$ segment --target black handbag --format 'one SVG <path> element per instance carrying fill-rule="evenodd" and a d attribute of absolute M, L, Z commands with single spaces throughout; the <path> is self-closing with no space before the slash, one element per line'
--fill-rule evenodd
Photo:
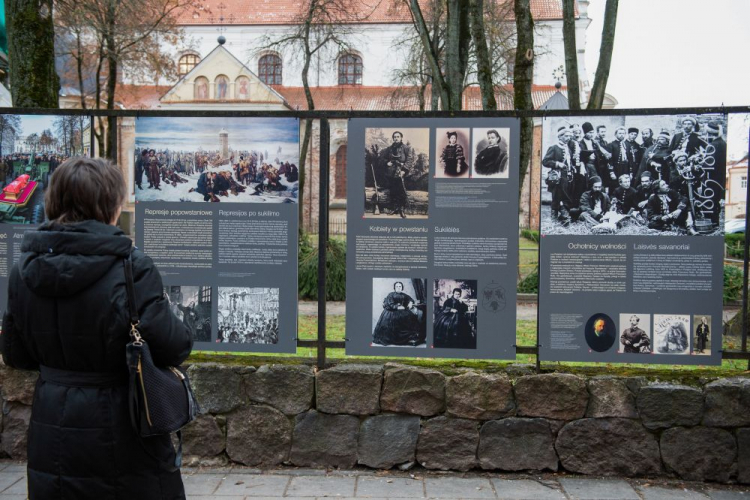
<path fill-rule="evenodd" d="M 129 407 L 131 423 L 138 436 L 145 437 L 177 433 L 179 444 L 175 466 L 180 468 L 182 439 L 180 429 L 195 419 L 200 410 L 186 374 L 178 367 L 159 367 L 154 364 L 148 345 L 138 331 L 139 318 L 137 310 L 131 258 L 130 254 L 124 261 L 126 284 L 131 328 L 130 332 L 131 342 L 126 345 L 126 355 L 129 372 Z"/>

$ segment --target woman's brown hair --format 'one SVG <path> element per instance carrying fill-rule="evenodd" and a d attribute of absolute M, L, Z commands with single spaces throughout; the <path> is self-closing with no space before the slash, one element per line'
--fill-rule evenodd
<path fill-rule="evenodd" d="M 88 220 L 94 220 L 107 224 L 112 223 L 126 198 L 126 188 L 123 176 L 118 167 L 108 160 L 81 156 L 68 159 L 59 166 L 50 177 L 50 181 L 45 196 L 45 211 L 48 219 L 60 223 L 70 223 Z"/>

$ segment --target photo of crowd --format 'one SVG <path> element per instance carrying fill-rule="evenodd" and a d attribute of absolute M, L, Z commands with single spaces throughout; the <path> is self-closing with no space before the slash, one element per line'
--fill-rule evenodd
<path fill-rule="evenodd" d="M 279 340 L 279 288 L 260 288 L 218 287 L 218 334 L 216 342 L 225 343 L 268 344 L 277 344 Z"/>
<path fill-rule="evenodd" d="M 545 120 L 542 167 L 542 234 L 555 234 L 719 235 L 723 234 L 723 214 L 726 167 L 726 115 L 685 115 L 675 116 L 558 117 Z"/>
<path fill-rule="evenodd" d="M 365 132 L 365 155 L 364 218 L 426 218 L 428 210 L 429 156 L 430 132 L 429 128 L 407 128 L 401 129 L 379 128 L 367 128 Z"/>
<path fill-rule="evenodd" d="M 298 203 L 299 171 L 297 165 L 299 153 L 297 120 L 292 119 L 198 118 L 146 117 L 136 121 L 136 144 L 133 161 L 133 188 L 137 201 L 173 201 Z"/>
<path fill-rule="evenodd" d="M 210 342 L 211 338 L 212 290 L 211 286 L 164 286 L 164 294 L 173 312 L 185 325 L 192 333 L 195 342 Z"/>

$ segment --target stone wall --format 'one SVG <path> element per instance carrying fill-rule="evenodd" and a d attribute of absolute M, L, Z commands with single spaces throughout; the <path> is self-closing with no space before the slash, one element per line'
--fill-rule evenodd
<path fill-rule="evenodd" d="M 400 365 L 341 365 L 321 371 L 302 365 L 265 365 L 258 368 L 207 363 L 190 366 L 189 373 L 204 414 L 184 430 L 186 464 L 221 465 L 232 462 L 252 466 L 284 465 L 349 468 L 359 465 L 380 469 L 409 468 L 418 463 L 428 469 L 466 471 L 472 469 L 504 471 L 567 471 L 576 473 L 633 477 L 670 475 L 689 480 L 750 483 L 750 378 L 717 379 L 692 386 L 651 381 L 643 377 L 583 376 L 560 373 L 534 374 L 525 368 L 493 373 L 465 370 L 448 375 L 436 370 Z M 1 374 L 3 406 L 0 450 L 10 458 L 23 459 L 33 386 L 37 374 L 3 368 Z"/>

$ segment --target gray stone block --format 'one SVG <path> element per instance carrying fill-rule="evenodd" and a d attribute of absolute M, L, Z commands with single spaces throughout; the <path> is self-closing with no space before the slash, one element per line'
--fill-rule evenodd
<path fill-rule="evenodd" d="M 374 468 L 389 469 L 398 464 L 414 461 L 417 442 L 420 430 L 420 418 L 416 416 L 410 416 L 390 414 L 367 417 L 360 426 L 357 449 L 358 463 Z"/>
<path fill-rule="evenodd" d="M 399 477 L 359 477 L 357 484 L 357 497 L 376 498 L 424 498 L 424 485 L 421 479 L 415 479 Z"/>
<path fill-rule="evenodd" d="M 636 409 L 636 401 L 634 396 L 623 379 L 612 377 L 596 377 L 588 380 L 589 400 L 586 415 L 587 417 L 596 418 L 616 417 L 623 418 L 638 418 L 638 413 Z"/>
<path fill-rule="evenodd" d="M 479 463 L 483 469 L 498 469 L 510 471 L 529 470 L 547 470 L 558 471 L 558 460 L 554 447 L 554 442 L 549 423 L 543 419 L 507 418 L 487 422 L 481 427 L 478 454 Z"/>
<path fill-rule="evenodd" d="M 638 410 L 644 425 L 650 429 L 667 428 L 675 426 L 691 426 L 699 424 L 703 415 L 704 400 L 702 391 L 688 386 L 667 384 L 655 384 L 640 388 L 637 400 Z"/>
<path fill-rule="evenodd" d="M 477 462 L 476 454 L 479 441 L 479 433 L 478 422 L 473 420 L 449 418 L 444 416 L 439 416 L 423 422 L 417 447 L 417 461 L 424 467 L 430 469 L 467 471 L 475 466 Z"/>
<path fill-rule="evenodd" d="M 297 416 L 294 431 L 291 455 L 290 459 L 293 464 L 301 466 L 351 468 L 357 463 L 357 443 L 360 422 L 357 417 L 346 415 L 328 415 L 312 410 Z"/>
<path fill-rule="evenodd" d="M 496 490 L 498 499 L 503 500 L 566 500 L 566 497 L 562 491 L 549 484 L 543 484 L 541 481 L 521 479 L 503 479 L 493 478 L 492 482 Z"/>
<path fill-rule="evenodd" d="M 737 429 L 738 461 L 738 482 L 746 484 L 750 483 L 750 428 Z"/>
<path fill-rule="evenodd" d="M 561 420 L 572 420 L 584 417 L 589 397 L 585 379 L 569 374 L 552 373 L 522 377 L 518 379 L 514 387 L 516 402 L 519 416 L 538 417 Z"/>
<path fill-rule="evenodd" d="M 313 368 L 309 366 L 299 365 L 263 365 L 244 379 L 246 393 L 250 400 L 254 402 L 267 404 L 279 410 L 287 415 L 296 415 L 306 411 L 312 407 L 314 395 L 315 379 Z"/>
<path fill-rule="evenodd" d="M 635 420 L 611 418 L 603 419 L 591 419 L 587 418 L 568 423 L 559 431 L 555 446 L 563 467 L 570 471 L 584 474 L 633 476 L 657 474 L 661 472 L 661 461 L 658 443 L 655 437 L 646 430 L 641 423 Z"/>
<path fill-rule="evenodd" d="M 292 424 L 288 417 L 276 409 L 266 406 L 245 406 L 227 415 L 227 453 L 231 460 L 248 466 L 261 465 L 276 465 L 288 461 L 292 437 Z"/>
<path fill-rule="evenodd" d="M 3 405 L 3 424 L 2 433 L 0 436 L 0 449 L 12 459 L 18 460 L 27 459 L 27 442 L 28 430 L 31 414 L 31 407 L 17 402 L 11 402 Z"/>
<path fill-rule="evenodd" d="M 447 415 L 455 417 L 482 420 L 491 420 L 510 416 L 515 413 L 515 405 L 511 381 L 507 374 L 495 374 L 471 372 L 447 378 L 446 393 Z"/>
<path fill-rule="evenodd" d="M 293 477 L 284 495 L 294 497 L 353 497 L 355 489 L 356 477 L 315 476 L 301 476 L 297 477 Z"/>
<path fill-rule="evenodd" d="M 740 427 L 750 425 L 750 378 L 730 378 L 718 380 L 705 386 L 705 412 L 702 425 L 720 427 Z"/>
<path fill-rule="evenodd" d="M 442 413 L 445 408 L 445 376 L 438 371 L 405 366 L 388 366 L 385 370 L 384 381 L 380 401 L 381 410 L 402 413 L 406 413 L 424 416 L 432 416 Z"/>
<path fill-rule="evenodd" d="M 194 393 L 203 413 L 227 413 L 241 405 L 245 399 L 241 387 L 243 374 L 253 371 L 254 367 L 241 367 L 231 366 L 215 363 L 192 364 L 187 371 Z"/>
<path fill-rule="evenodd" d="M 449 476 L 450 477 L 428 477 L 424 479 L 427 498 L 436 499 L 495 499 L 495 495 L 489 479 L 485 478 L 465 478 Z"/>
<path fill-rule="evenodd" d="M 212 415 L 199 415 L 197 419 L 182 429 L 183 443 L 183 452 L 186 456 L 190 455 L 198 457 L 213 457 L 223 452 L 226 445 L 224 432 L 220 428 L 215 419 Z"/>
<path fill-rule="evenodd" d="M 669 470 L 676 472 L 683 479 L 699 481 L 712 481 L 725 482 L 729 480 L 731 469 L 737 455 L 737 449 L 734 437 L 727 431 L 722 429 L 703 427 L 673 428 L 665 430 L 662 434 L 660 442 L 662 459 Z"/>
<path fill-rule="evenodd" d="M 35 389 L 35 385 L 39 375 L 39 371 L 31 371 L 9 368 L 11 367 L 2 367 L 1 371 L 2 381 L 2 398 L 7 401 L 18 402 L 27 405 L 31 405 L 33 401 L 33 397 Z"/>
<path fill-rule="evenodd" d="M 373 415 L 378 413 L 380 409 L 380 394 L 382 386 L 383 372 L 383 367 L 378 365 L 356 365 L 342 364 L 332 368 L 320 371 L 316 374 L 316 410 L 321 412 L 334 414 Z"/>
<path fill-rule="evenodd" d="M 572 500 L 640 500 L 640 498 L 634 489 L 625 480 L 605 480 L 581 478 L 561 478 L 560 482 L 564 489 Z"/>

